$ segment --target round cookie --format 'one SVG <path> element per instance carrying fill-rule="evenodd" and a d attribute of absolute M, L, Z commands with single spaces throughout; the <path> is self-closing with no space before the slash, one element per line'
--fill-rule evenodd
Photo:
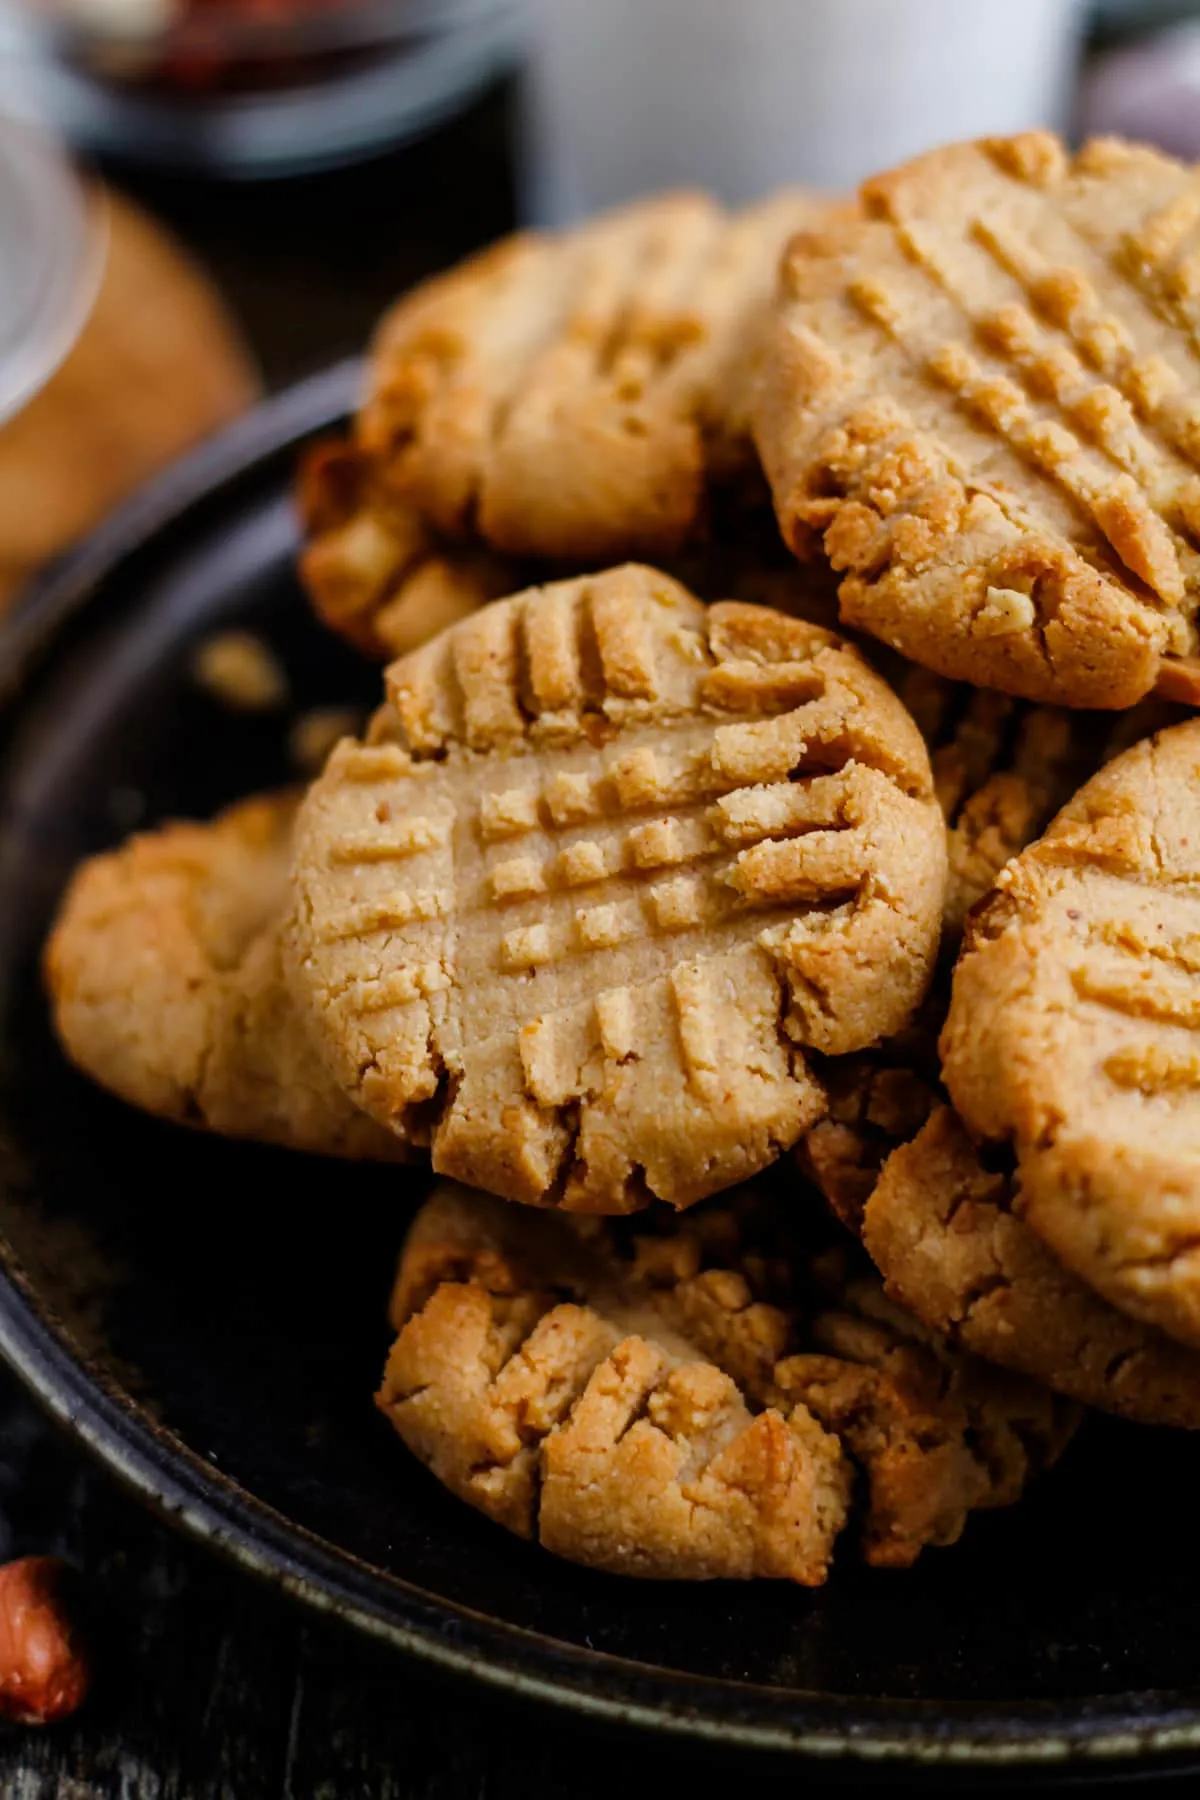
<path fill-rule="evenodd" d="M 757 435 L 784 535 L 803 556 L 820 546 L 841 573 L 841 617 L 943 675 L 1074 707 L 1125 708 L 1159 683 L 1177 698 L 1194 697 L 1200 571 L 1199 379 L 1192 336 L 1200 286 L 1200 174 L 1147 147 L 1099 139 L 1072 156 L 1054 136 L 1040 132 L 940 149 L 864 184 L 858 208 L 796 238 L 785 258 L 776 326 L 768 339 Z"/>
<path fill-rule="evenodd" d="M 992 894 L 969 920 L 941 1045 L 946 1085 L 967 1126 L 981 1139 L 1011 1141 L 1020 1175 L 1022 1215 L 1065 1264 L 1114 1304 L 1188 1342 L 1200 1345 L 1200 1068 L 1195 1035 L 1200 1016 L 1200 720 L 1159 733 L 1116 759 L 1085 785 L 1039 840 L 1003 869 Z"/>
<path fill-rule="evenodd" d="M 1021 1190 L 1010 1174 L 988 1170 L 952 1109 L 939 1105 L 912 1141 L 893 1151 L 865 1205 L 862 1240 L 883 1275 L 888 1295 L 954 1344 L 1040 1382 L 1082 1403 L 1148 1424 L 1200 1428 L 1200 1354 L 1111 1306 L 1057 1260 L 1021 1218 Z"/>
<path fill-rule="evenodd" d="M 1072 1433 L 1077 1413 L 1032 1384 L 1001 1375 L 925 1333 L 884 1298 L 874 1277 L 849 1273 L 839 1252 L 817 1256 L 774 1241 L 772 1197 L 746 1190 L 659 1233 L 624 1235 L 611 1224 L 530 1214 L 449 1184 L 439 1188 L 415 1221 L 401 1260 L 391 1312 L 398 1332 L 377 1401 L 408 1446 L 451 1491 L 509 1529 L 569 1559 L 614 1572 L 664 1579 L 775 1577 L 815 1586 L 825 1579 L 835 1540 L 847 1521 L 852 1469 L 859 1469 L 864 1505 L 859 1550 L 875 1566 L 908 1566 L 926 1545 L 955 1542 L 971 1509 L 1015 1501 L 1036 1469 L 1055 1459 Z"/>
<path fill-rule="evenodd" d="M 599 1212 L 632 1210 L 655 1196 L 683 1206 L 762 1168 L 825 1109 L 806 1053 L 844 1054 L 897 1030 L 922 996 L 936 955 L 945 875 L 945 836 L 920 735 L 898 700 L 853 650 L 819 628 L 736 602 L 704 607 L 668 577 L 634 566 L 533 591 L 486 608 L 388 671 L 388 699 L 365 743 L 343 742 L 304 801 L 297 821 L 289 957 L 294 986 L 337 1078 L 354 1101 L 385 1124 L 431 1146 L 435 1169 L 514 1200 Z"/>
<path fill-rule="evenodd" d="M 181 1123 L 325 1154 L 395 1160 L 405 1153 L 398 1139 L 353 1107 L 327 1074 L 288 995 L 281 965 L 278 928 L 286 899 L 295 794 L 244 801 L 209 824 L 170 823 L 82 864 L 70 883 L 44 954 L 45 975 L 59 1038 L 75 1064 L 135 1107 Z"/>

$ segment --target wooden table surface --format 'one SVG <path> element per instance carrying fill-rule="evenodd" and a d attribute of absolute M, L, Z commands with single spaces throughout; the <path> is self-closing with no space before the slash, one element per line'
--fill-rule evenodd
<path fill-rule="evenodd" d="M 96 1691 L 77 1720 L 43 1733 L 0 1726 L 1 1800 L 458 1800 L 671 1793 L 709 1779 L 753 1782 L 756 1793 L 824 1792 L 824 1777 L 716 1765 L 639 1740 L 594 1736 L 579 1726 L 485 1700 L 468 1688 L 435 1684 L 398 1656 L 308 1612 L 162 1526 L 46 1424 L 13 1380 L 0 1370 L 0 1557 L 56 1550 L 82 1569 L 92 1601 L 98 1660 Z M 244 324 L 270 386 L 281 385 L 359 348 L 384 304 L 405 286 L 512 225 L 511 92 L 501 87 L 456 122 L 417 146 L 355 170 L 285 184 L 224 186 L 111 170 L 109 174 L 158 214 L 207 262 Z M 1041 1788 L 1025 1780 L 1020 1791 L 1033 1800 Z"/>

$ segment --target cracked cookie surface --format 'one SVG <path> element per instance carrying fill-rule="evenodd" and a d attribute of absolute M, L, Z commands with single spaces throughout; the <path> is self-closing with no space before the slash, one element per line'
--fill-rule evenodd
<path fill-rule="evenodd" d="M 1116 1305 L 1190 1343 L 1200 1345 L 1200 1060 L 1195 1046 L 1200 1006 L 1200 731 L 1199 720 L 1157 734 L 1109 764 L 1064 808 L 1041 839 L 1008 865 L 969 925 L 954 974 L 952 1002 L 941 1043 L 945 1081 L 959 1113 L 978 1137 L 1012 1142 L 1020 1177 L 1023 1216 L 1065 1264 Z"/>
<path fill-rule="evenodd" d="M 525 1212 L 446 1183 L 418 1214 L 402 1256 L 391 1312 L 398 1332 L 377 1401 L 408 1446 L 450 1490 L 507 1528 L 575 1561 L 620 1573 L 675 1579 L 776 1577 L 814 1586 L 824 1580 L 835 1540 L 847 1521 L 853 1475 L 861 1490 L 860 1552 L 878 1566 L 907 1566 L 925 1545 L 954 1542 L 974 1507 L 1011 1503 L 1037 1468 L 1055 1459 L 1075 1427 L 1075 1411 L 1031 1384 L 1003 1376 L 924 1333 L 883 1295 L 872 1276 L 848 1274 L 841 1254 L 805 1255 L 772 1242 L 769 1205 L 751 1188 L 657 1233 Z"/>
<path fill-rule="evenodd" d="M 286 903 L 291 831 L 298 796 L 287 794 L 242 802 L 209 824 L 171 823 L 133 838 L 117 850 L 90 859 L 74 874 L 45 951 L 45 972 L 58 1036 L 75 1064 L 128 1102 L 161 1117 L 223 1133 L 329 1154 L 394 1160 L 404 1153 L 395 1137 L 357 1111 L 327 1074 L 288 993 L 280 960 L 279 925 Z"/>
<path fill-rule="evenodd" d="M 1021 1217 L 1020 1185 L 1012 1173 L 988 1169 L 953 1110 L 939 1104 L 912 1141 L 893 1151 L 864 1207 L 862 1240 L 884 1278 L 887 1292 L 917 1317 L 967 1350 L 1039 1381 L 1084 1404 L 1148 1424 L 1200 1428 L 1200 1353 L 1113 1307 L 1061 1264 Z"/>
<path fill-rule="evenodd" d="M 1067 706 L 1126 707 L 1159 683 L 1180 698 L 1193 691 L 1200 578 L 1200 372 L 1192 324 L 1200 280 L 1200 175 L 1154 149 L 1099 139 L 1072 156 L 1048 133 L 940 149 L 864 184 L 859 210 L 797 237 L 785 258 L 778 322 L 769 338 L 757 433 L 784 535 L 802 555 L 818 541 L 841 574 L 841 616 L 940 673 Z"/>
<path fill-rule="evenodd" d="M 340 1083 L 372 1116 L 430 1146 L 435 1169 L 512 1199 L 596 1212 L 633 1210 L 654 1195 L 683 1206 L 757 1171 L 800 1135 L 825 1107 L 807 1053 L 843 1054 L 895 1031 L 923 995 L 936 951 L 944 884 L 945 836 L 920 735 L 895 696 L 851 648 L 819 629 L 762 608 L 723 602 L 707 609 L 667 577 L 634 565 L 497 602 L 387 671 L 388 700 L 364 743 L 343 742 L 304 801 L 297 824 L 289 961 L 295 987 Z"/>

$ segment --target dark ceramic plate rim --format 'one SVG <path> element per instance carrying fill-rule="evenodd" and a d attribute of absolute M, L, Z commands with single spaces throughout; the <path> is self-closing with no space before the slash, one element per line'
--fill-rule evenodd
<path fill-rule="evenodd" d="M 959 1704 L 838 1698 L 684 1674 L 571 1646 L 453 1604 L 371 1567 L 285 1518 L 189 1449 L 83 1353 L 26 1277 L 10 1245 L 0 1236 L 0 1354 L 62 1425 L 164 1517 L 285 1590 L 436 1667 L 529 1700 L 552 1703 L 598 1721 L 644 1727 L 697 1742 L 842 1760 L 857 1770 L 905 1763 L 999 1771 L 1032 1765 L 1092 1777 L 1185 1757 L 1200 1749 L 1200 1706 L 1189 1696 L 1158 1691 L 1072 1701 Z M 23 680 L 103 585 L 158 534 L 200 505 L 219 504 L 224 493 L 311 435 L 337 425 L 353 402 L 360 366 L 348 361 L 281 394 L 168 470 L 30 589 L 0 627 L 0 708 L 12 708 Z"/>

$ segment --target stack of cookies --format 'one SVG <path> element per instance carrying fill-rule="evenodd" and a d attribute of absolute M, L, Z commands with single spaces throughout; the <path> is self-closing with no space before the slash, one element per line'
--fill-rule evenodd
<path fill-rule="evenodd" d="M 307 793 L 250 798 L 209 825 L 169 824 L 83 866 L 68 891 L 45 958 L 58 1033 L 73 1060 L 130 1102 L 185 1124 L 331 1156 L 407 1163 L 397 1195 L 437 1175 L 401 1249 L 380 1407 L 407 1446 L 459 1500 L 575 1562 L 642 1577 L 826 1579 L 836 1545 L 886 1567 L 957 1539 L 973 1509 L 1014 1503 L 1096 1407 L 1151 1426 L 1200 1427 L 1200 726 L 1184 710 L 1200 696 L 1200 175 L 1152 150 L 1105 140 L 1073 155 L 1044 133 L 936 151 L 837 203 L 790 191 L 736 217 L 694 194 L 649 200 L 561 235 L 518 237 L 407 297 L 382 324 L 352 431 L 310 451 L 301 478 L 304 580 L 325 623 L 385 666 L 381 704 L 361 737 L 340 741 Z"/>

